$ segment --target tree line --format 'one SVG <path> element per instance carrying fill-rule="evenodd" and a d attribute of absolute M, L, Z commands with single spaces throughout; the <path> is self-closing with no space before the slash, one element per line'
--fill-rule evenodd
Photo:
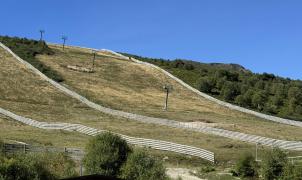
<path fill-rule="evenodd" d="M 125 55 L 160 66 L 185 82 L 203 92 L 222 100 L 250 109 L 260 112 L 285 118 L 297 120 L 302 120 L 302 80 L 294 80 L 277 76 L 273 74 L 265 73 L 254 73 L 237 64 L 203 63 L 180 59 L 170 60 L 153 58 L 149 58 L 123 53 Z"/>

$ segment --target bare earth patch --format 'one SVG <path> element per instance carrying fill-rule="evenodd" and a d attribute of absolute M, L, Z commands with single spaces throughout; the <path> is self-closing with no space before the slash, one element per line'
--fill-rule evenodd
<path fill-rule="evenodd" d="M 169 176 L 174 179 L 178 179 L 176 178 L 180 177 L 184 180 L 201 180 L 201 179 L 197 177 L 190 174 L 190 172 L 191 170 L 183 168 L 167 168 L 167 172 L 168 176 Z"/>

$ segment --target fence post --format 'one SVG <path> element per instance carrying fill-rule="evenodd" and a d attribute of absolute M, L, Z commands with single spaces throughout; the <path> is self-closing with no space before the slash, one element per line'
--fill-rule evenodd
<path fill-rule="evenodd" d="M 256 160 L 255 158 L 256 163 L 258 160 L 258 143 L 256 142 L 255 156 Z"/>
<path fill-rule="evenodd" d="M 82 161 L 80 159 L 80 176 L 84 175 L 83 174 L 83 170 L 82 167 L 83 169 L 82 165 Z"/>

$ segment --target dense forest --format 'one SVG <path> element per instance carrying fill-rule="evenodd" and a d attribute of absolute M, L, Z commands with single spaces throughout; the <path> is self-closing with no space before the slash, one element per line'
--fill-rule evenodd
<path fill-rule="evenodd" d="M 14 37 L 2 36 L 0 36 L 0 42 L 7 46 L 9 48 L 20 57 L 28 62 L 47 76 L 52 79 L 58 82 L 62 82 L 63 78 L 56 72 L 49 67 L 45 65 L 35 58 L 36 55 L 41 54 L 53 55 L 54 53 L 47 45 L 44 41 L 30 40 L 32 39 Z"/>
<path fill-rule="evenodd" d="M 238 64 L 202 63 L 180 59 L 170 60 L 149 58 L 123 53 L 125 55 L 160 66 L 182 80 L 201 91 L 217 98 L 243 107 L 268 114 L 291 119 L 302 120 L 302 81 L 279 77 L 273 74 L 264 73 L 262 74 L 253 73 Z"/>

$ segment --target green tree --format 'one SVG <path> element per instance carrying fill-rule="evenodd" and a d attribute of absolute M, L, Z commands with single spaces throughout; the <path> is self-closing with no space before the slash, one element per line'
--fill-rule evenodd
<path fill-rule="evenodd" d="M 241 105 L 239 106 L 243 106 L 243 107 L 248 105 L 248 103 L 244 95 L 238 95 L 235 99 L 235 103 Z"/>
<path fill-rule="evenodd" d="M 235 170 L 238 175 L 244 178 L 247 177 L 256 177 L 257 173 L 257 166 L 254 156 L 250 154 L 244 154 L 239 160 L 236 164 L 236 170 Z"/>
<path fill-rule="evenodd" d="M 290 87 L 288 91 L 288 99 L 295 99 L 296 101 L 301 102 L 302 100 L 302 90 L 300 88 L 296 87 Z"/>
<path fill-rule="evenodd" d="M 39 159 L 39 158 L 33 156 L 29 156 L 25 154 L 21 154 L 10 158 L 5 157 L 0 160 L 0 177 L 2 176 L 3 179 L 8 180 L 54 180 L 55 176 L 51 173 Z"/>
<path fill-rule="evenodd" d="M 88 144 L 86 150 L 86 154 L 84 158 L 84 165 L 85 169 L 88 174 L 98 174 L 116 177 L 119 174 L 120 168 L 126 160 L 128 155 L 131 150 L 126 141 L 122 139 L 117 135 L 107 132 L 96 136 L 91 139 Z"/>
<path fill-rule="evenodd" d="M 266 180 L 273 180 L 278 179 L 282 175 L 286 165 L 288 163 L 286 154 L 282 150 L 275 148 L 270 151 L 265 153 L 264 160 L 263 158 L 262 165 L 262 177 Z"/>
<path fill-rule="evenodd" d="M 238 86 L 235 84 L 227 81 L 224 85 L 221 92 L 222 97 L 227 101 L 231 101 L 235 99 L 234 98 L 239 94 Z"/>
<path fill-rule="evenodd" d="M 190 63 L 185 63 L 185 66 L 184 66 L 186 70 L 194 70 L 194 65 Z"/>
<path fill-rule="evenodd" d="M 255 93 L 252 98 L 252 103 L 253 107 L 257 108 L 258 110 L 262 110 L 264 107 L 264 105 L 266 101 L 267 96 L 265 92 L 264 94 L 264 91 L 259 91 Z"/>
<path fill-rule="evenodd" d="M 264 90 L 265 84 L 262 80 L 257 82 L 256 81 L 255 88 L 256 88 L 260 90 Z"/>
<path fill-rule="evenodd" d="M 131 154 L 130 154 L 125 164 L 122 168 L 122 173 L 121 178 L 128 180 L 163 180 L 167 178 L 166 175 L 165 171 L 166 171 L 161 161 L 157 160 L 153 157 L 149 155 L 144 151 L 146 150 L 136 150 Z"/>
<path fill-rule="evenodd" d="M 207 93 L 210 93 L 215 86 L 213 82 L 208 79 L 204 78 L 200 78 L 198 82 L 198 86 L 200 91 Z"/>

